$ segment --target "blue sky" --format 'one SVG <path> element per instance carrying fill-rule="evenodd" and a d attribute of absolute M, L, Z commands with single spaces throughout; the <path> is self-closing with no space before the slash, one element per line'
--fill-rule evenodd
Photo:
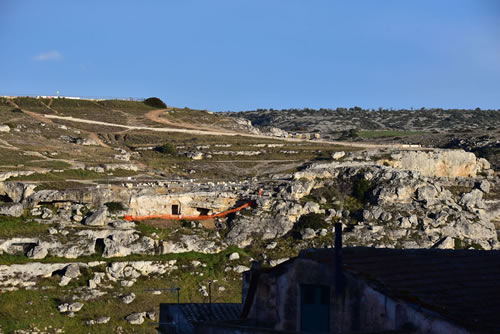
<path fill-rule="evenodd" d="M 215 110 L 245 110 L 257 108 L 327 108 L 359 106 L 370 108 L 387 107 L 500 108 L 500 1 L 492 0 L 365 0 L 342 1 L 324 0 L 263 0 L 51 1 L 0 0 L 0 95 L 55 95 L 57 90 L 67 96 L 140 97 L 159 96 L 169 105 Z"/>

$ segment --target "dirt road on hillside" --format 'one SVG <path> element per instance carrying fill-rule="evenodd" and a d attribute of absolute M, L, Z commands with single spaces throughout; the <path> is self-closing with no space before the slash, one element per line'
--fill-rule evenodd
<path fill-rule="evenodd" d="M 45 118 L 53 119 L 57 119 L 74 122 L 122 128 L 130 130 L 141 130 L 157 132 L 181 133 L 203 135 L 226 136 L 236 136 L 256 138 L 271 140 L 269 139 L 290 142 L 305 142 L 354 147 L 369 149 L 378 149 L 389 148 L 409 150 L 421 149 L 423 148 L 414 148 L 399 144 L 378 144 L 362 143 L 337 141 L 315 140 L 310 140 L 291 138 L 281 138 L 262 135 L 250 134 L 245 133 L 227 132 L 210 130 L 170 128 L 156 128 L 141 126 L 135 126 L 97 121 L 71 117 L 51 115 L 44 115 Z"/>
<path fill-rule="evenodd" d="M 165 112 L 172 111 L 174 108 L 169 108 L 166 109 L 153 110 L 145 114 L 146 118 L 157 123 L 165 124 L 173 127 L 174 128 L 182 128 L 198 130 L 205 131 L 213 131 L 213 128 L 204 127 L 191 124 L 178 120 L 174 122 L 164 118 L 161 118 L 160 115 Z M 221 129 L 217 132 L 226 133 L 232 133 L 238 135 L 239 133 L 225 129 Z"/>

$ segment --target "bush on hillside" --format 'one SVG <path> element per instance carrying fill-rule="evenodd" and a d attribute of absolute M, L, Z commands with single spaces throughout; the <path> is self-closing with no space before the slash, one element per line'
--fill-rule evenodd
<path fill-rule="evenodd" d="M 361 177 L 360 177 L 355 181 L 353 189 L 353 194 L 355 198 L 362 202 L 366 202 L 368 198 L 368 193 L 372 186 L 371 182 Z"/>
<path fill-rule="evenodd" d="M 125 210 L 125 206 L 120 202 L 108 202 L 104 204 L 108 209 L 108 210 L 110 213 L 114 213 L 119 212 Z"/>
<path fill-rule="evenodd" d="M 176 147 L 174 144 L 170 143 L 165 143 L 164 145 L 160 146 L 159 145 L 156 149 L 158 152 L 171 155 L 176 153 Z"/>
<path fill-rule="evenodd" d="M 156 97 L 151 97 L 143 101 L 143 103 L 149 106 L 157 108 L 167 108 L 167 105 L 160 99 Z"/>
<path fill-rule="evenodd" d="M 328 225 L 325 221 L 325 216 L 322 214 L 312 213 L 308 213 L 310 214 L 302 215 L 300 218 L 296 224 L 295 223 L 294 229 L 297 233 L 298 232 L 306 228 L 310 228 L 314 230 L 318 230 L 319 229 L 328 227 Z"/>

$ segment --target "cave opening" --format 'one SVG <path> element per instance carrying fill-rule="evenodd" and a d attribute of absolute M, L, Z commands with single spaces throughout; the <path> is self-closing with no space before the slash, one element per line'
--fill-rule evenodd
<path fill-rule="evenodd" d="M 95 246 L 94 250 L 96 255 L 98 255 L 102 256 L 104 252 L 105 248 L 104 238 L 99 238 L 97 240 L 96 238 Z"/>
<path fill-rule="evenodd" d="M 0 202 L 3 203 L 11 203 L 14 201 L 6 194 L 2 195 L 0 195 Z"/>
<path fill-rule="evenodd" d="M 211 210 L 206 208 L 196 208 L 197 212 L 198 210 L 199 215 L 206 216 L 204 215 L 209 215 L 209 214 Z"/>

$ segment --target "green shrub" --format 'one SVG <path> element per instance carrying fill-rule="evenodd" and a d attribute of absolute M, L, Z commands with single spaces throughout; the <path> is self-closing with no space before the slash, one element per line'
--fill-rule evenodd
<path fill-rule="evenodd" d="M 165 143 L 165 144 L 156 148 L 156 149 L 158 152 L 171 155 L 176 153 L 176 146 L 172 143 Z"/>
<path fill-rule="evenodd" d="M 157 108 L 167 108 L 166 104 L 160 99 L 156 97 L 151 97 L 143 101 L 143 103 L 149 106 Z"/>
<path fill-rule="evenodd" d="M 365 202 L 367 198 L 367 194 L 371 187 L 371 182 L 361 177 L 355 182 L 353 190 L 353 194 L 355 198 L 362 202 Z"/>
<path fill-rule="evenodd" d="M 125 209 L 124 205 L 120 202 L 110 202 L 103 204 L 109 209 L 107 210 L 111 213 L 114 213 L 119 212 L 125 210 Z"/>
<path fill-rule="evenodd" d="M 311 213 L 306 215 L 302 215 L 296 224 L 295 223 L 294 229 L 297 233 L 298 232 L 306 228 L 310 228 L 315 230 L 323 228 L 325 228 L 329 225 L 325 222 L 324 218 L 325 218 L 323 214 Z"/>

